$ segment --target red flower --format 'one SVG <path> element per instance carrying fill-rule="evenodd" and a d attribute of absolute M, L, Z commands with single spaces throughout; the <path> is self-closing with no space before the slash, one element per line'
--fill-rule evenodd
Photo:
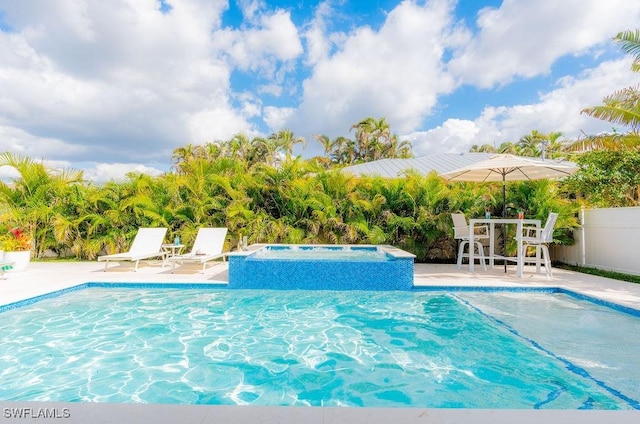
<path fill-rule="evenodd" d="M 24 231 L 22 227 L 15 227 L 7 230 L 6 236 L 0 236 L 0 250 L 9 251 L 19 251 L 30 250 L 32 247 L 32 241 L 30 235 Z"/>

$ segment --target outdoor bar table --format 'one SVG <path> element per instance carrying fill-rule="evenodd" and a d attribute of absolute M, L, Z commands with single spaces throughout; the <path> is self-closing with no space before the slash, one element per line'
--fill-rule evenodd
<path fill-rule="evenodd" d="M 474 229 L 477 224 L 489 224 L 489 256 L 490 266 L 494 267 L 494 260 L 496 257 L 500 259 L 515 261 L 517 264 L 516 277 L 522 277 L 524 264 L 524 258 L 522 254 L 522 231 L 524 225 L 533 226 L 540 228 L 541 224 L 541 220 L 535 219 L 503 218 L 483 218 L 473 219 L 469 219 L 469 245 L 474 247 Z M 496 256 L 494 251 L 495 247 L 495 224 L 513 224 L 517 225 L 516 239 L 517 243 L 517 257 Z M 474 256 L 475 249 L 470 246 L 469 253 L 469 271 L 474 272 L 475 254 Z M 537 271 L 539 272 L 540 261 L 538 259 L 537 264 Z"/>

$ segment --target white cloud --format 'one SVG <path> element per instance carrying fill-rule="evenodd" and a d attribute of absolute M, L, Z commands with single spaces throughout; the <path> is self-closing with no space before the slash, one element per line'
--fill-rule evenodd
<path fill-rule="evenodd" d="M 161 11 L 158 0 L 20 0 L 0 0 L 2 27 L 0 31 L 0 148 L 36 157 L 83 162 L 137 163 L 155 169 L 155 164 L 169 162 L 172 150 L 185 144 L 226 139 L 241 131 L 250 136 L 287 128 L 310 141 L 313 134 L 350 136 L 349 127 L 366 117 L 385 117 L 394 132 L 413 136 L 415 152 L 465 150 L 480 137 L 490 143 L 516 139 L 531 130 L 574 132 L 608 125 L 578 113 L 583 107 L 601 102 L 601 97 L 629 84 L 630 72 L 615 61 L 557 81 L 556 88 L 543 88 L 534 103 L 509 106 L 494 104 L 467 121 L 455 117 L 428 131 L 422 123 L 441 108 L 440 101 L 462 86 L 499 87 L 557 70 L 572 57 L 585 58 L 584 63 L 594 63 L 601 53 L 611 60 L 611 51 L 619 52 L 609 39 L 619 31 L 635 27 L 640 19 L 640 3 L 626 0 L 503 1 L 498 9 L 483 9 L 476 22 L 461 22 L 454 14 L 463 2 L 452 0 L 400 1 L 370 26 L 356 26 L 357 19 L 347 15 L 344 0 L 320 1 L 310 22 L 294 23 L 306 6 L 300 3 L 283 10 L 275 1 L 238 0 L 245 20 L 236 27 L 222 27 L 228 0 L 172 0 L 170 12 Z M 248 88 L 235 85 L 248 79 Z"/>
<path fill-rule="evenodd" d="M 35 159 L 48 159 L 70 157 L 84 154 L 88 151 L 88 146 L 70 144 L 60 139 L 48 137 L 42 137 L 28 133 L 22 129 L 9 126 L 0 125 L 0 152 L 8 151 Z"/>
<path fill-rule="evenodd" d="M 640 74 L 635 74 L 630 71 L 630 61 L 626 59 L 604 62 L 594 69 L 590 69 L 575 77 L 569 76 L 559 79 L 556 90 L 541 94 L 537 103 L 512 106 L 486 107 L 474 121 L 466 120 L 450 119 L 432 130 L 408 134 L 406 138 L 413 141 L 414 152 L 417 156 L 440 152 L 467 152 L 472 145 L 490 144 L 497 147 L 504 142 L 516 142 L 523 136 L 535 129 L 543 133 L 560 132 L 568 139 L 578 139 L 583 133 L 592 134 L 611 130 L 613 124 L 579 113 L 585 108 L 601 104 L 602 98 L 623 87 L 640 84 Z"/>
<path fill-rule="evenodd" d="M 188 118 L 189 140 L 198 140 L 195 144 L 216 140 L 227 140 L 237 133 L 252 133 L 253 131 L 250 125 L 244 119 L 230 109 L 224 106 L 219 108 L 206 109 L 193 114 Z"/>
<path fill-rule="evenodd" d="M 320 61 L 328 57 L 333 44 L 331 38 L 327 36 L 327 21 L 332 19 L 332 15 L 335 13 L 331 0 L 321 2 L 317 7 L 313 19 L 304 34 L 304 38 L 306 41 L 306 56 L 305 61 L 307 65 L 313 65 Z"/>
<path fill-rule="evenodd" d="M 247 20 L 252 21 L 256 20 L 256 15 L 258 15 L 260 11 L 266 7 L 266 6 L 263 0 L 236 0 L 237 4 L 241 8 L 243 15 Z"/>
<path fill-rule="evenodd" d="M 0 166 L 0 180 L 6 182 L 8 182 L 16 178 L 19 178 L 20 176 L 19 172 L 14 168 L 9 166 Z"/>
<path fill-rule="evenodd" d="M 13 28 L 11 33 L 0 32 L 0 124 L 20 128 L 25 138 L 16 142 L 24 151 L 36 137 L 28 134 L 60 134 L 67 146 L 85 146 L 65 151 L 89 161 L 96 153 L 104 160 L 122 161 L 131 160 L 168 161 L 172 150 L 182 144 L 205 141 L 191 138 L 206 133 L 208 137 L 221 138 L 234 131 L 223 126 L 207 125 L 205 131 L 193 131 L 205 124 L 193 124 L 213 109 L 228 122 L 249 129 L 242 111 L 236 111 L 227 101 L 231 69 L 212 45 L 212 29 L 219 27 L 221 14 L 227 6 L 226 1 L 185 0 L 172 4 L 171 14 L 160 13 L 156 0 L 120 0 L 106 3 L 100 0 L 47 2 L 0 2 L 0 7 Z"/>
<path fill-rule="evenodd" d="M 216 32 L 215 43 L 218 48 L 227 52 L 233 63 L 243 70 L 273 73 L 277 68 L 280 61 L 286 61 L 294 59 L 302 53 L 302 46 L 298 34 L 297 29 L 291 20 L 289 12 L 279 11 L 274 13 L 262 15 L 258 27 L 240 30 L 226 29 Z"/>
<path fill-rule="evenodd" d="M 409 1 L 403 2 L 389 13 L 385 22 L 378 32 L 366 27 L 359 28 L 350 35 L 333 55 L 322 58 L 327 50 L 316 32 L 321 28 L 320 24 L 308 34 L 316 47 L 309 61 L 317 61 L 311 77 L 304 82 L 304 98 L 298 112 L 292 116 L 289 124 L 293 128 L 303 128 L 308 134 L 321 133 L 332 137 L 346 132 L 355 123 L 366 117 L 386 117 L 392 128 L 400 132 L 417 128 L 435 105 L 439 94 L 448 93 L 453 87 L 453 80 L 442 70 L 442 60 L 446 47 L 443 41 L 451 24 L 451 2 L 436 0 L 421 6 Z"/>
<path fill-rule="evenodd" d="M 476 139 L 480 130 L 479 126 L 473 121 L 454 119 L 449 119 L 440 126 L 426 131 L 420 131 L 412 133 L 402 137 L 402 139 L 411 140 L 414 154 L 417 157 L 429 154 L 444 152 L 456 152 L 467 151 L 469 147 L 461 148 L 461 146 L 467 146 L 470 141 Z"/>
<path fill-rule="evenodd" d="M 99 183 L 110 181 L 122 181 L 126 179 L 126 175 L 131 172 L 140 173 L 156 176 L 160 175 L 164 172 L 158 169 L 141 164 L 129 163 L 104 163 L 100 164 L 96 164 L 93 168 L 88 168 L 84 170 L 84 179 Z"/>
<path fill-rule="evenodd" d="M 269 94 L 275 97 L 277 97 L 281 96 L 283 92 L 283 88 L 281 85 L 277 84 L 265 84 L 267 85 L 263 85 L 258 88 L 259 93 L 264 94 Z"/>
<path fill-rule="evenodd" d="M 478 19 L 479 33 L 471 38 L 470 34 L 449 64 L 448 69 L 464 83 L 477 85 L 484 88 L 506 84 L 515 78 L 528 78 L 548 73 L 553 63 L 562 56 L 586 54 L 589 50 L 612 38 L 615 34 L 623 30 L 636 27 L 640 17 L 640 9 L 637 3 L 626 0 L 613 0 L 604 2 L 599 0 L 538 0 L 534 1 L 518 0 L 504 0 L 499 9 L 487 8 L 479 13 Z"/>
<path fill-rule="evenodd" d="M 276 132 L 281 129 L 286 128 L 286 124 L 289 117 L 295 112 L 295 108 L 287 108 L 265 107 L 264 110 L 264 119 L 267 124 L 272 132 Z"/>

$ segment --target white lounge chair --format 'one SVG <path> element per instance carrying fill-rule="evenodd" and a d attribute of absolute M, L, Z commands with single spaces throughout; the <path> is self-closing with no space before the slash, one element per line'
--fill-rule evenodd
<path fill-rule="evenodd" d="M 547 280 L 552 276 L 550 255 L 547 244 L 552 242 L 555 224 L 558 216 L 558 213 L 550 213 L 544 227 L 523 227 L 523 234 L 522 239 L 523 243 L 522 250 L 522 255 L 526 262 L 534 262 L 537 266 L 537 271 L 539 271 L 539 265 L 544 263 Z M 536 258 L 528 258 L 526 254 L 529 247 L 534 247 L 536 250 Z"/>
<path fill-rule="evenodd" d="M 110 261 L 135 261 L 134 271 L 137 271 L 139 262 L 141 260 L 160 256 L 164 258 L 165 252 L 162 251 L 162 244 L 168 228 L 140 228 L 137 233 L 128 252 L 99 256 L 97 261 L 106 261 L 104 271 L 106 271 Z"/>
<path fill-rule="evenodd" d="M 173 265 L 172 270 L 172 274 L 175 269 L 176 263 L 182 264 L 186 262 L 202 264 L 202 268 L 201 272 L 204 273 L 207 262 L 219 258 L 224 259 L 223 248 L 227 232 L 227 228 L 200 228 L 197 235 L 190 253 L 174 256 L 169 258 Z"/>
<path fill-rule="evenodd" d="M 465 253 L 465 248 L 469 243 L 469 225 L 463 213 L 453 213 L 451 214 L 454 226 L 454 238 L 460 241 L 457 262 L 457 269 L 461 268 L 463 257 L 469 257 L 469 253 Z M 482 265 L 483 268 L 486 272 L 486 259 L 484 255 L 484 250 L 480 239 L 489 239 L 489 234 L 487 226 L 483 225 L 484 226 L 476 226 L 474 236 L 474 246 L 469 246 L 469 249 L 478 249 L 478 258 Z"/>

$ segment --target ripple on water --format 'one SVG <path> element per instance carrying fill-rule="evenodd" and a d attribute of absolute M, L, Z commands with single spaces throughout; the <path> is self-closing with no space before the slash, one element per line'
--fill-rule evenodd
<path fill-rule="evenodd" d="M 462 298 L 517 324 L 521 314 L 533 321 L 533 312 L 546 297 L 523 312 L 512 305 L 523 303 L 522 296 L 511 295 L 494 301 L 477 295 L 453 296 L 440 293 L 366 292 L 320 292 L 88 289 L 2 313 L 0 356 L 0 399 L 24 400 L 293 405 L 377 406 L 553 408 L 623 408 L 627 406 L 592 382 L 566 371 L 566 365 L 544 354 L 470 307 Z M 576 352 L 576 362 L 604 372 L 620 372 L 614 367 Z M 595 316 L 582 313 L 570 300 L 562 299 L 554 307 L 580 314 L 581 323 L 593 321 Z M 571 344 L 559 340 L 558 349 L 569 349 Z"/>

